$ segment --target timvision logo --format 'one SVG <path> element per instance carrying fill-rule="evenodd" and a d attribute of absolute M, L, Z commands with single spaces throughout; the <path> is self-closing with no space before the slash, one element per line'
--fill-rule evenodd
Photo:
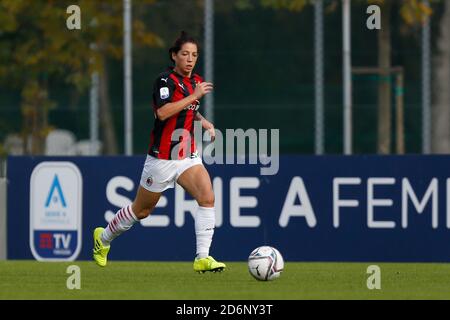
<path fill-rule="evenodd" d="M 70 162 L 42 162 L 34 168 L 31 176 L 30 185 L 30 248 L 35 259 L 42 261 L 48 260 L 53 261 L 70 261 L 75 260 L 81 251 L 82 229 L 82 176 L 77 166 Z"/>

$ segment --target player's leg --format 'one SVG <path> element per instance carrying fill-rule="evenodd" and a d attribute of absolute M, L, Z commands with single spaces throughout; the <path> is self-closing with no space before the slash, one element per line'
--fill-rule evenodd
<path fill-rule="evenodd" d="M 143 219 L 149 216 L 152 212 L 160 198 L 162 192 L 153 192 L 146 189 L 141 186 L 139 186 L 137 194 L 135 199 L 132 204 L 132 210 L 135 214 L 138 219 L 139 220 Z"/>
<path fill-rule="evenodd" d="M 211 244 L 214 232 L 215 223 L 214 193 L 212 188 L 210 176 L 205 168 L 201 163 L 197 163 L 184 171 L 178 178 L 177 183 L 185 189 L 197 202 L 199 206 L 195 215 L 196 250 L 196 259 L 194 262 L 194 270 L 199 272 L 210 271 L 221 271 L 226 267 L 223 263 L 215 261 L 209 254 Z"/>
<path fill-rule="evenodd" d="M 159 192 L 152 192 L 140 186 L 139 187 L 135 199 L 132 204 L 118 210 L 116 214 L 102 233 L 101 238 L 102 241 L 105 246 L 109 246 L 110 242 L 118 236 L 132 227 L 138 221 L 147 217 L 152 212 L 160 197 L 161 193 Z"/>
<path fill-rule="evenodd" d="M 139 187 L 135 199 L 132 204 L 118 210 L 113 219 L 108 224 L 106 228 L 99 227 L 94 230 L 94 244 L 93 257 L 97 264 L 101 266 L 105 266 L 107 262 L 107 255 L 109 251 L 111 241 L 124 232 L 130 229 L 138 221 L 146 217 L 152 212 L 158 201 L 163 190 L 174 186 L 169 183 L 170 178 L 166 173 L 173 172 L 170 167 L 170 162 L 166 162 L 147 156 L 142 173 Z M 172 177 L 176 176 L 174 172 Z"/>
<path fill-rule="evenodd" d="M 138 221 L 147 217 L 152 212 L 160 197 L 161 193 L 148 191 L 141 186 L 139 186 L 135 199 L 132 204 L 118 210 L 113 219 L 108 224 L 106 228 L 99 227 L 94 230 L 94 248 L 93 255 L 94 259 L 99 266 L 105 266 L 107 263 L 107 255 L 109 251 L 111 241 L 124 232 L 128 230 Z"/>

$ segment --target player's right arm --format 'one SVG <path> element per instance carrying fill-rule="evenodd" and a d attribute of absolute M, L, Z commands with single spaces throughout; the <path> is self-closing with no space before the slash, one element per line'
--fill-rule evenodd
<path fill-rule="evenodd" d="M 173 94 L 174 87 L 172 79 L 168 78 L 167 82 L 171 81 L 171 83 L 168 83 L 167 87 L 160 87 L 158 92 L 154 92 L 157 96 L 157 104 L 155 114 L 159 120 L 163 121 L 178 113 L 186 107 L 190 105 L 201 98 L 206 94 L 212 91 L 213 87 L 212 83 L 204 82 L 197 85 L 194 91 L 194 93 L 180 100 L 174 102 L 170 102 Z M 159 81 L 161 82 L 161 78 Z"/>

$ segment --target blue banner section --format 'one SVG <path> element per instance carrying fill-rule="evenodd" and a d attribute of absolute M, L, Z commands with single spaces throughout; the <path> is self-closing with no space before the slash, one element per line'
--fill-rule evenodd
<path fill-rule="evenodd" d="M 260 175 L 261 165 L 206 165 L 213 182 L 216 200 L 216 225 L 211 254 L 224 261 L 245 261 L 253 249 L 262 245 L 275 246 L 287 261 L 367 261 L 450 262 L 450 156 L 406 156 L 284 156 L 280 157 L 279 170 L 276 175 Z M 75 250 L 70 246 L 77 241 L 77 233 L 59 232 L 70 228 L 51 229 L 52 223 L 69 226 L 81 224 L 81 249 L 75 259 L 90 260 L 93 245 L 92 234 L 95 227 L 106 225 L 116 211 L 134 200 L 145 156 L 129 157 L 8 157 L 8 259 L 34 259 L 29 239 L 34 231 L 34 246 L 43 250 L 54 250 L 57 242 L 60 250 Z M 179 187 L 165 191 L 153 214 L 113 241 L 109 256 L 111 260 L 173 260 L 192 261 L 195 253 L 194 212 L 197 204 Z M 41 166 L 46 170 L 32 175 L 34 169 L 44 162 L 69 162 L 79 169 L 81 181 L 72 168 L 60 168 L 53 174 L 51 166 Z M 83 218 L 70 218 L 79 198 Z M 35 210 L 42 210 L 41 216 L 29 211 L 31 201 Z M 72 186 L 82 181 L 81 195 Z M 41 187 L 31 192 L 31 182 Z M 38 230 L 42 222 L 49 228 Z M 56 218 L 50 215 L 56 212 L 61 215 Z"/>

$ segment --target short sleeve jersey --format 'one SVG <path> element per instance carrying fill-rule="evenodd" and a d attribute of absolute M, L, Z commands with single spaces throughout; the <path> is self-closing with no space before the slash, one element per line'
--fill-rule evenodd
<path fill-rule="evenodd" d="M 192 94 L 197 84 L 204 81 L 199 75 L 194 74 L 190 77 L 185 77 L 177 73 L 172 69 L 160 74 L 155 81 L 153 87 L 153 108 L 155 115 L 154 127 L 151 133 L 149 149 L 148 154 L 158 159 L 173 160 L 178 160 L 192 155 L 196 152 L 196 148 L 194 138 L 194 122 L 195 116 L 198 111 L 200 104 L 198 100 L 186 107 L 181 111 L 162 121 L 156 115 L 156 110 L 161 107 L 170 102 L 176 102 Z"/>

